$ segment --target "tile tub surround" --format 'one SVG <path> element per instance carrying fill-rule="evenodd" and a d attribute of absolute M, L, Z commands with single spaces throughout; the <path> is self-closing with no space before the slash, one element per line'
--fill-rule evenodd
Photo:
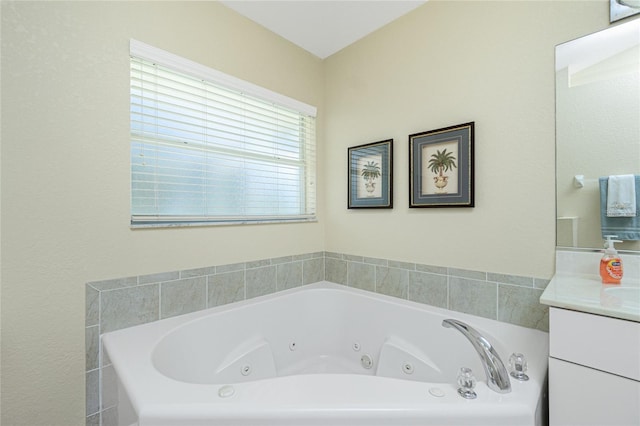
<path fill-rule="evenodd" d="M 548 331 L 548 309 L 539 303 L 539 299 L 550 280 L 546 279 L 493 273 L 419 264 L 329 252 L 325 252 L 325 280 L 417 302 L 488 318 L 531 328 Z"/>
<path fill-rule="evenodd" d="M 99 337 L 102 333 L 255 297 L 302 285 L 325 280 L 426 304 L 546 331 L 548 330 L 548 309 L 537 301 L 550 280 L 418 264 L 330 252 L 318 252 L 241 263 L 91 282 L 86 285 L 86 424 L 100 426 L 114 425 L 117 421 L 117 402 L 109 399 L 116 387 L 115 374 L 109 360 L 102 353 Z"/>

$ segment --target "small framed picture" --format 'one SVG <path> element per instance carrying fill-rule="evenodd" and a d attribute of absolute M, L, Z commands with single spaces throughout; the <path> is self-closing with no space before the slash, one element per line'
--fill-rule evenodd
<path fill-rule="evenodd" d="M 393 208 L 392 195 L 393 139 L 382 141 L 348 148 L 348 208 Z"/>
<path fill-rule="evenodd" d="M 474 122 L 462 124 L 415 134 L 409 136 L 409 157 L 410 179 L 409 207 L 474 207 L 474 173 L 473 164 L 474 142 Z"/>

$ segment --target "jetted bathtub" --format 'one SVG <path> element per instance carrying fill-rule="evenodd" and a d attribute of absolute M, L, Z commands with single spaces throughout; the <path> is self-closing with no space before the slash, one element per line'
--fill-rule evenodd
<path fill-rule="evenodd" d="M 298 425 L 365 426 L 444 425 L 530 426 L 543 424 L 548 350 L 547 333 L 325 282 L 322 282 L 261 297 L 113 332 L 103 335 L 104 346 L 116 372 L 119 421 L 121 425 L 155 426 L 242 425 Z M 528 381 L 511 380 L 511 392 L 499 393 L 489 388 L 480 357 L 468 339 L 458 330 L 441 326 L 445 318 L 462 321 L 481 333 L 493 346 L 506 366 L 512 352 L 523 353 L 528 361 Z M 471 368 L 477 380 L 477 399 L 464 399 L 458 393 L 457 377 L 461 367 Z"/>

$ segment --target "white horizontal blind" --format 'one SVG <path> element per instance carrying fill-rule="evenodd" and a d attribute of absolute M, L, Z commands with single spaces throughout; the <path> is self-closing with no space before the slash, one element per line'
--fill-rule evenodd
<path fill-rule="evenodd" d="M 265 99 L 266 90 L 261 89 L 260 97 L 215 82 L 221 74 L 211 69 L 211 79 L 206 78 L 207 68 L 171 55 L 168 66 L 135 55 L 132 43 L 131 72 L 131 165 L 132 224 L 246 223 L 251 222 L 307 220 L 315 218 L 315 116 Z M 176 71 L 182 60 L 187 71 L 198 69 L 195 73 Z M 291 100 L 290 104 L 297 105 L 297 101 Z"/>

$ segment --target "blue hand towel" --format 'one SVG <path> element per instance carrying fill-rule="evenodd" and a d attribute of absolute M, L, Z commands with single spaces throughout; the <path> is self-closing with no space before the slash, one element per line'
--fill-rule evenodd
<path fill-rule="evenodd" d="M 599 178 L 600 196 L 601 226 L 602 236 L 611 235 L 616 235 L 619 240 L 640 240 L 640 193 L 640 175 L 635 175 L 636 205 L 636 215 L 633 217 L 607 217 L 607 199 L 608 177 L 603 177 Z"/>

